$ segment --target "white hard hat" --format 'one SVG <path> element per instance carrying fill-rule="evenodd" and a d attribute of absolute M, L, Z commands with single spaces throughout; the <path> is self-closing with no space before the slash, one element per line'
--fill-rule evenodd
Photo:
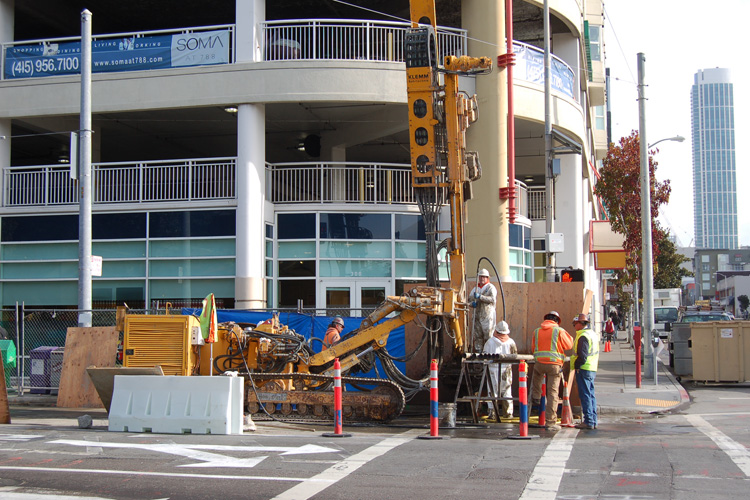
<path fill-rule="evenodd" d="M 481 268 L 477 276 L 482 276 L 489 277 L 490 275 L 487 269 Z"/>
<path fill-rule="evenodd" d="M 504 334 L 509 334 L 510 332 L 508 324 L 504 321 L 501 321 L 496 324 L 495 328 L 495 332 L 497 333 Z"/>

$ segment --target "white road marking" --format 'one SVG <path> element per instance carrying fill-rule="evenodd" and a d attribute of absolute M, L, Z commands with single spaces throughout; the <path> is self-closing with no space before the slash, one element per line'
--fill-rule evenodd
<path fill-rule="evenodd" d="M 384 440 L 336 464 L 319 474 L 291 488 L 271 500 L 304 500 L 308 499 L 344 478 L 372 460 L 403 444 L 413 440 L 416 436 L 425 434 L 424 429 L 412 429 L 396 436 Z"/>
<path fill-rule="evenodd" d="M 578 431 L 574 429 L 567 428 L 558 431 L 536 465 L 519 500 L 553 500 L 557 497 L 558 489 Z"/>
<path fill-rule="evenodd" d="M 123 448 L 139 449 L 176 455 L 201 461 L 199 463 L 182 465 L 178 467 L 238 467 L 250 468 L 255 466 L 268 456 L 263 456 L 248 458 L 240 458 L 201 451 L 206 450 L 242 452 L 279 452 L 283 455 L 304 454 L 335 453 L 339 450 L 309 444 L 299 447 L 232 446 L 220 445 L 180 445 L 171 443 L 167 444 L 117 443 L 74 440 L 56 440 L 49 442 L 55 444 L 66 444 L 76 446 L 94 447 Z"/>
<path fill-rule="evenodd" d="M 248 476 L 212 474 L 182 473 L 173 473 L 142 471 L 121 471 L 115 470 L 93 469 L 58 468 L 42 467 L 28 467 L 6 466 L 0 466 L 0 470 L 28 471 L 72 473 L 79 473 L 140 476 L 175 477 L 181 478 L 214 479 L 254 480 L 290 482 L 315 481 L 326 481 L 321 479 L 293 477 Z"/>
<path fill-rule="evenodd" d="M 0 441 L 28 441 L 33 439 L 45 437 L 40 435 L 28 435 L 6 434 L 0 434 Z"/>
<path fill-rule="evenodd" d="M 746 476 L 750 476 L 750 454 L 745 446 L 733 440 L 709 423 L 699 415 L 686 415 L 686 419 L 695 427 L 707 436 L 721 449 L 727 454 Z"/>

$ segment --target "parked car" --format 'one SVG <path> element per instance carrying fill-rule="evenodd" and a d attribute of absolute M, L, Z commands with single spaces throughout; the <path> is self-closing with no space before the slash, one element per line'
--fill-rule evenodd
<path fill-rule="evenodd" d="M 685 311 L 681 313 L 679 321 L 687 323 L 696 322 L 725 321 L 730 321 L 734 318 L 728 313 L 720 311 Z"/>

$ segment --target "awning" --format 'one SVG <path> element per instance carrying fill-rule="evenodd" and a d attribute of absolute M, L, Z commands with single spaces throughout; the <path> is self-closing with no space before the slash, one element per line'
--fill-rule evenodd
<path fill-rule="evenodd" d="M 589 251 L 594 254 L 595 262 L 595 269 L 599 270 L 614 269 L 623 269 L 626 265 L 626 253 L 623 247 L 625 239 L 623 235 L 615 232 L 612 228 L 609 220 L 590 221 L 589 244 Z"/>

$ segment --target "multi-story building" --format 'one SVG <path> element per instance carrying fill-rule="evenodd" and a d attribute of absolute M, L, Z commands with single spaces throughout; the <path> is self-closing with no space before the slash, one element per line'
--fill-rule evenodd
<path fill-rule="evenodd" d="M 738 249 L 696 249 L 693 260 L 693 267 L 695 275 L 696 298 L 705 300 L 719 298 L 719 282 L 729 276 L 745 274 L 750 264 L 750 248 L 743 247 Z"/>
<path fill-rule="evenodd" d="M 695 248 L 718 249 L 738 249 L 737 197 L 736 178 L 733 87 L 729 69 L 713 68 L 698 71 L 694 77 L 694 84 L 691 90 L 691 111 L 693 152 Z"/>
<path fill-rule="evenodd" d="M 408 0 L 369 2 L 365 10 L 337 1 L 266 0 L 128 2 L 72 1 L 19 2 L 0 0 L 0 39 L 4 56 L 0 89 L 0 154 L 2 206 L 0 213 L 0 304 L 63 307 L 77 304 L 78 254 L 78 189 L 70 174 L 70 131 L 78 131 L 80 102 L 79 54 L 80 12 L 84 6 L 93 13 L 93 254 L 103 257 L 102 276 L 93 279 L 94 306 L 126 302 L 132 307 L 168 301 L 177 306 L 215 294 L 220 307 L 348 307 L 357 312 L 425 277 L 425 235 L 424 226 L 411 188 L 407 102 L 403 44 L 409 13 Z M 462 88 L 479 96 L 479 120 L 469 129 L 469 146 L 480 154 L 484 175 L 475 185 L 467 223 L 468 269 L 484 255 L 508 270 L 507 280 L 544 281 L 545 255 L 545 110 L 542 7 L 539 1 L 514 0 L 515 179 L 518 213 L 512 225 L 503 211 L 508 201 L 497 196 L 504 181 L 494 174 L 505 157 L 507 140 L 496 132 L 507 119 L 494 77 L 462 78 Z M 602 1 L 551 0 L 551 114 L 556 173 L 553 182 L 555 231 L 565 235 L 564 251 L 557 254 L 556 266 L 584 269 L 587 289 L 600 290 L 600 279 L 588 246 L 590 221 L 601 217 L 593 195 L 595 165 L 607 154 Z M 504 2 L 438 1 L 439 47 L 441 54 L 504 55 Z M 443 207 L 440 228 L 444 231 L 448 221 Z"/>

